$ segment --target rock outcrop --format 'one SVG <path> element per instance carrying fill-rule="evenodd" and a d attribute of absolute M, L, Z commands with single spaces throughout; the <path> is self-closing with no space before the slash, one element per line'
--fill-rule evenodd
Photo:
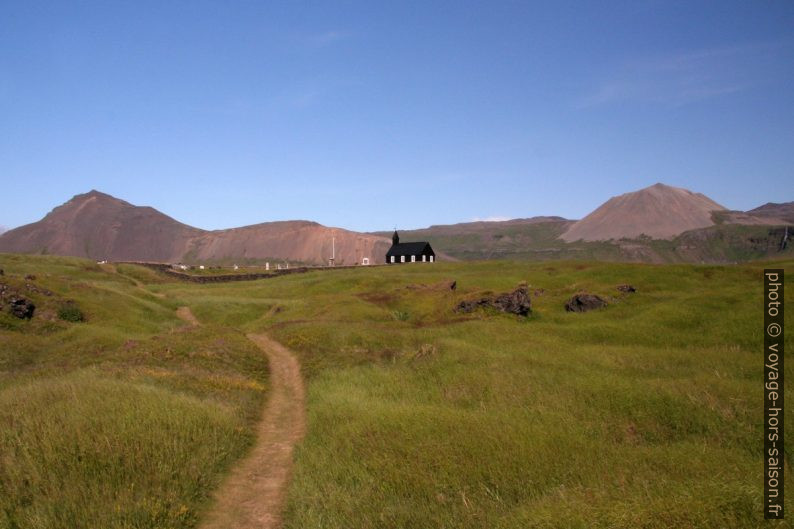
<path fill-rule="evenodd" d="M 596 295 L 587 293 L 581 293 L 573 296 L 565 305 L 565 310 L 569 312 L 576 312 L 580 313 L 605 307 L 607 303 L 604 299 Z"/>
<path fill-rule="evenodd" d="M 0 310 L 8 310 L 14 316 L 21 319 L 31 319 L 35 310 L 35 305 L 29 300 L 4 284 L 0 284 Z"/>
<path fill-rule="evenodd" d="M 498 310 L 502 312 L 514 314 L 526 317 L 531 313 L 531 302 L 527 285 L 524 282 L 511 292 L 494 295 L 485 296 L 477 299 L 461 301 L 455 308 L 455 312 L 469 313 L 481 308 L 490 307 Z"/>

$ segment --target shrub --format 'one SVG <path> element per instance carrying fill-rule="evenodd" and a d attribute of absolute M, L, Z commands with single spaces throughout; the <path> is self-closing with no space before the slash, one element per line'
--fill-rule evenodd
<path fill-rule="evenodd" d="M 61 320 L 72 322 L 81 322 L 85 319 L 83 314 L 81 310 L 75 305 L 71 303 L 68 303 L 61 306 L 58 311 L 58 315 Z"/>

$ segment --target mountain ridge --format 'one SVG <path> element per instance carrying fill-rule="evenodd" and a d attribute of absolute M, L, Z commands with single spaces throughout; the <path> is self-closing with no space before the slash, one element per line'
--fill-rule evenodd
<path fill-rule="evenodd" d="M 77 195 L 52 210 L 39 221 L 7 231 L 0 236 L 0 251 L 14 253 L 48 253 L 106 260 L 135 260 L 160 262 L 250 260 L 282 260 L 311 264 L 324 264 L 335 250 L 336 264 L 359 264 L 366 256 L 372 262 L 379 262 L 391 243 L 388 239 L 337 228 L 326 227 L 312 221 L 275 221 L 213 231 L 199 229 L 180 222 L 150 206 L 138 206 L 96 190 Z"/>
<path fill-rule="evenodd" d="M 746 212 L 728 210 L 702 194 L 662 184 L 656 184 L 644 189 L 610 198 L 589 215 L 577 221 L 549 215 L 498 221 L 476 221 L 411 230 L 399 230 L 406 240 L 425 240 L 430 242 L 441 260 L 510 258 L 531 260 L 568 259 L 625 260 L 655 262 L 690 260 L 714 262 L 741 260 L 773 255 L 782 233 L 778 228 L 794 223 L 794 202 L 768 203 Z M 361 233 L 325 226 L 310 220 L 269 221 L 235 228 L 205 230 L 187 225 L 149 206 L 138 206 L 96 190 L 91 190 L 55 207 L 41 220 L 0 234 L 0 252 L 23 253 L 48 253 L 104 260 L 232 264 L 283 260 L 306 264 L 326 264 L 335 250 L 336 264 L 361 263 L 365 257 L 372 263 L 380 263 L 389 247 L 392 231 Z M 633 232 L 614 233 L 621 223 L 630 222 Z M 613 224 L 616 212 L 626 211 L 625 201 L 629 202 L 628 215 Z M 659 235 L 648 222 L 662 225 L 667 231 Z M 683 207 L 664 208 L 665 199 L 671 197 L 673 206 Z M 673 217 L 674 222 L 661 223 L 660 218 Z M 694 223 L 686 213 L 695 210 Z M 684 213 L 682 223 L 674 217 Z M 608 214 L 595 215 L 605 208 Z"/>

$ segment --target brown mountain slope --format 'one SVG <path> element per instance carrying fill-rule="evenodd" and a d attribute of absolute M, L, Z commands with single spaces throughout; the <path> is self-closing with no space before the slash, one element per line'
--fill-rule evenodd
<path fill-rule="evenodd" d="M 529 218 L 519 218 L 507 220 L 493 221 L 477 221 L 453 224 L 454 225 L 433 225 L 423 230 L 413 230 L 416 231 L 424 231 L 436 233 L 453 234 L 462 234 L 480 232 L 489 232 L 508 227 L 520 227 L 529 225 L 551 223 L 561 223 L 572 222 L 562 217 L 556 216 L 536 216 Z"/>
<path fill-rule="evenodd" d="M 669 239 L 685 231 L 713 225 L 712 211 L 721 211 L 726 209 L 704 195 L 687 190 L 658 183 L 641 190 L 613 197 L 584 218 L 570 226 L 560 238 L 569 242 L 580 240 L 591 241 L 638 237 L 643 234 L 656 239 Z"/>
<path fill-rule="evenodd" d="M 200 235 L 203 231 L 183 224 L 149 207 L 137 207 L 99 191 L 92 191 L 85 194 L 77 195 L 64 204 L 55 208 L 40 221 L 7 231 L 0 238 L 0 251 L 14 253 L 44 253 L 116 260 L 169 260 L 184 253 L 191 238 Z"/>
<path fill-rule="evenodd" d="M 138 207 L 95 190 L 75 197 L 52 211 L 40 221 L 0 234 L 0 252 L 19 253 L 45 253 L 86 257 L 94 259 L 176 262 L 231 260 L 236 259 L 280 259 L 317 264 L 325 263 L 331 255 L 332 236 L 336 241 L 336 264 L 351 264 L 360 262 L 362 257 L 369 257 L 371 262 L 380 262 L 391 242 L 386 238 L 330 228 L 312 222 L 302 221 L 274 222 L 226 230 L 204 231 L 181 223 L 149 207 Z"/>
<path fill-rule="evenodd" d="M 781 219 L 789 223 L 794 223 L 794 201 L 790 202 L 782 203 L 767 203 L 757 208 L 751 210 L 746 213 L 756 216 L 771 217 Z"/>
<path fill-rule="evenodd" d="M 753 214 L 749 212 L 735 211 L 719 211 L 714 213 L 713 218 L 716 223 L 748 225 L 783 225 L 793 222 L 787 219 L 768 215 Z"/>
<path fill-rule="evenodd" d="M 334 251 L 336 265 L 360 263 L 364 257 L 368 257 L 371 263 L 382 263 L 391 244 L 389 239 L 336 228 L 329 228 L 314 222 L 304 221 L 285 221 L 265 223 L 233 229 L 205 232 L 191 240 L 186 258 L 199 261 L 227 260 L 236 258 L 241 259 L 284 259 L 314 264 L 325 264 Z"/>

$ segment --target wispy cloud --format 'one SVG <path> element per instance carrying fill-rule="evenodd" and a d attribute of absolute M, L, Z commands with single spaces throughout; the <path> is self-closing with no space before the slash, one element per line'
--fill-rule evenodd
<path fill-rule="evenodd" d="M 641 102 L 677 106 L 744 91 L 762 82 L 757 64 L 761 56 L 788 43 L 755 43 L 728 47 L 695 50 L 642 57 L 624 63 L 604 79 L 588 94 L 576 101 L 576 107 L 583 108 L 626 102 Z"/>

